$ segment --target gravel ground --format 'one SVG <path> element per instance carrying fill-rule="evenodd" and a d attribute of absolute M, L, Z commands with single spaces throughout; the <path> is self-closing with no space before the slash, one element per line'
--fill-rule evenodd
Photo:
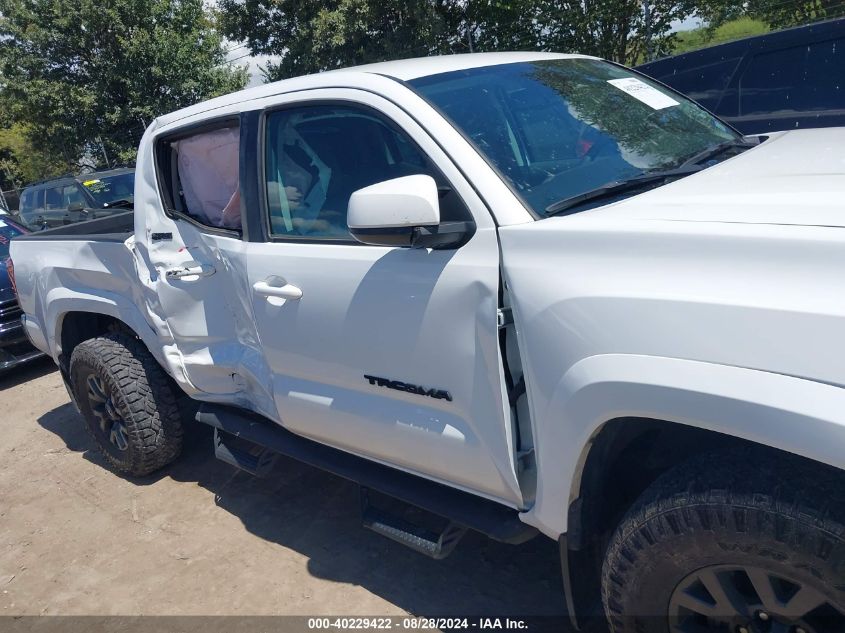
<path fill-rule="evenodd" d="M 434 562 L 359 527 L 357 489 L 346 481 L 292 461 L 281 461 L 270 478 L 256 479 L 214 459 L 209 428 L 191 427 L 183 455 L 174 465 L 153 476 L 132 480 L 112 473 L 92 445 L 50 360 L 0 378 L 0 407 L 3 431 L 0 437 L 0 615 L 280 615 L 503 615 L 560 616 L 565 615 L 556 543 L 541 537 L 521 546 L 500 545 L 471 532 L 448 559 Z"/>

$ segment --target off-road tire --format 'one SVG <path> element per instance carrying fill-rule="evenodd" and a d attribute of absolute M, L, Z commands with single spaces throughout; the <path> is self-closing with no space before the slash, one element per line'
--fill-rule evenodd
<path fill-rule="evenodd" d="M 175 390 L 169 378 L 139 339 L 123 333 L 112 333 L 80 343 L 72 353 L 69 372 L 71 385 L 85 422 L 85 426 L 106 459 L 116 471 L 134 476 L 146 475 L 174 461 L 181 452 L 183 430 Z M 93 376 L 97 377 L 101 386 L 108 396 L 114 412 L 122 418 L 124 449 L 118 450 L 104 439 L 100 424 L 88 396 L 88 379 Z"/>
<path fill-rule="evenodd" d="M 819 592 L 845 615 L 845 478 L 840 471 L 775 451 L 754 449 L 713 453 L 696 457 L 659 477 L 624 516 L 611 539 L 602 569 L 602 599 L 612 632 L 665 633 L 670 630 L 670 611 L 677 613 L 678 600 L 687 600 L 688 582 L 715 569 L 720 584 L 725 579 L 724 566 L 746 566 L 755 577 L 776 578 L 768 584 L 778 587 L 780 574 L 801 586 Z M 791 630 L 844 630 L 834 614 L 816 609 L 812 613 L 816 626 L 792 625 Z M 731 631 L 770 631 L 775 621 L 760 608 L 749 622 L 737 621 Z M 728 571 L 728 579 L 748 580 L 751 575 Z M 822 621 L 817 618 L 826 614 L 834 619 Z M 769 621 L 753 621 L 755 616 Z"/>

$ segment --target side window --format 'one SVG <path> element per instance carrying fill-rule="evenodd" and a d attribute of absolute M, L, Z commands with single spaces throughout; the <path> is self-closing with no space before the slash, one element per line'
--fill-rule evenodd
<path fill-rule="evenodd" d="M 45 206 L 46 210 L 61 210 L 66 208 L 63 204 L 63 187 L 54 187 L 46 189 L 46 197 Z"/>
<path fill-rule="evenodd" d="M 32 188 L 24 192 L 21 199 L 19 208 L 21 213 L 24 214 L 32 213 L 38 211 L 43 210 L 44 196 L 44 189 Z"/>
<path fill-rule="evenodd" d="M 435 178 L 441 193 L 441 217 L 444 221 L 469 219 L 469 213 L 457 195 L 427 157 L 408 136 L 367 108 L 345 105 L 315 105 L 279 110 L 268 115 L 266 129 L 265 177 L 271 236 L 350 240 L 346 219 L 348 201 L 354 191 L 379 182 L 408 175 L 427 174 Z"/>
<path fill-rule="evenodd" d="M 756 55 L 751 61 L 743 74 L 740 85 L 740 109 L 742 115 L 759 113 L 798 112 L 831 109 L 840 109 L 845 101 L 845 38 L 813 43 Z"/>
<path fill-rule="evenodd" d="M 63 207 L 66 208 L 73 204 L 85 205 L 85 202 L 78 185 L 74 184 L 75 185 L 68 185 L 63 188 Z"/>
<path fill-rule="evenodd" d="M 166 205 L 169 211 L 189 217 L 208 227 L 241 230 L 239 174 L 239 156 L 240 134 L 236 124 L 159 141 L 158 151 L 159 171 Z"/>

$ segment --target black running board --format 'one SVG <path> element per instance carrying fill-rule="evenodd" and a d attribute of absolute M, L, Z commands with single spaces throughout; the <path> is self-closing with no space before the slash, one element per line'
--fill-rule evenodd
<path fill-rule="evenodd" d="M 214 433 L 214 440 L 215 456 L 220 460 L 230 464 L 257 477 L 266 477 L 269 473 L 277 460 L 278 454 L 271 450 L 215 428 Z"/>
<path fill-rule="evenodd" d="M 379 509 L 370 503 L 368 489 L 361 487 L 361 510 L 362 525 L 366 528 L 424 555 L 437 560 L 445 558 L 453 551 L 460 540 L 467 531 L 467 527 L 451 521 L 438 533 L 424 527 L 414 524 L 395 514 Z"/>
<path fill-rule="evenodd" d="M 526 542 L 538 534 L 537 529 L 520 521 L 518 510 L 327 446 L 295 434 L 257 414 L 233 407 L 203 403 L 196 416 L 197 421 L 236 437 L 355 482 L 362 486 L 382 493 L 446 518 L 457 524 L 478 531 L 497 541 L 515 544 Z"/>

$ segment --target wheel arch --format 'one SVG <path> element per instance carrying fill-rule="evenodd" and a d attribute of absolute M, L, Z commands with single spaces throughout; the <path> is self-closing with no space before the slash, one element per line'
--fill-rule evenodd
<path fill-rule="evenodd" d="M 655 478 L 674 466 L 704 452 L 734 446 L 756 447 L 797 455 L 811 463 L 826 464 L 841 469 L 845 466 L 839 447 L 845 443 L 845 422 L 838 413 L 845 405 L 845 390 L 836 386 L 763 371 L 677 359 L 627 355 L 611 355 L 586 358 L 571 369 L 560 382 L 548 409 L 535 423 L 539 486 L 535 505 L 523 518 L 560 542 L 569 603 L 575 611 L 582 614 L 590 608 L 590 586 L 595 584 L 585 580 L 599 567 L 604 545 L 615 524 Z M 580 580 L 571 584 L 567 576 Z"/>
<path fill-rule="evenodd" d="M 845 408 L 845 389 L 837 386 L 758 370 L 671 358 L 616 354 L 589 357 L 576 364 L 561 379 L 545 410 L 533 419 L 538 473 L 538 488 L 534 506 L 523 514 L 523 519 L 553 538 L 567 532 L 569 506 L 578 499 L 585 466 L 591 451 L 603 433 L 624 425 L 619 421 L 650 420 L 695 432 L 708 432 L 781 450 L 843 469 L 845 460 L 840 448 L 845 442 L 845 419 L 840 415 Z"/>
<path fill-rule="evenodd" d="M 76 310 L 62 313 L 57 319 L 56 334 L 57 352 L 61 357 L 69 359 L 77 345 L 85 341 L 110 332 L 121 331 L 135 337 L 140 338 L 135 330 L 124 321 L 114 315 L 84 310 Z"/>
<path fill-rule="evenodd" d="M 185 391 L 190 393 L 196 391 L 185 376 L 181 356 L 173 343 L 165 323 L 156 329 L 148 323 L 135 304 L 121 296 L 98 297 L 66 289 L 58 289 L 62 295 L 48 297 L 45 323 L 54 324 L 50 336 L 49 346 L 57 363 L 65 376 L 73 349 L 81 342 L 108 332 L 121 331 L 139 338 L 161 367 Z"/>

